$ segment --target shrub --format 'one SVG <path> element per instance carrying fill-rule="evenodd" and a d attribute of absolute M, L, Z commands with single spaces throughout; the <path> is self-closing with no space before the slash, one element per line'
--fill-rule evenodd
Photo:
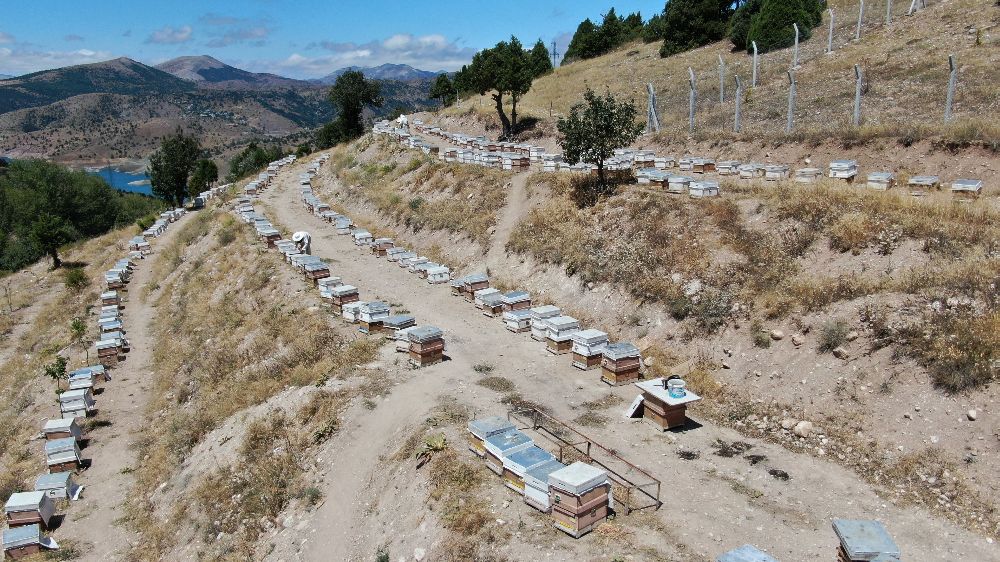
<path fill-rule="evenodd" d="M 90 280 L 83 269 L 78 267 L 73 267 L 65 270 L 63 273 L 64 280 L 66 287 L 74 291 L 78 291 L 87 286 L 90 282 Z"/>
<path fill-rule="evenodd" d="M 477 381 L 479 385 L 494 391 L 502 393 L 506 393 L 513 392 L 516 388 L 513 382 L 506 378 L 497 376 L 490 376 Z"/>
<path fill-rule="evenodd" d="M 800 31 L 800 41 L 808 40 L 811 35 L 811 30 L 821 22 L 823 5 L 815 0 L 764 0 L 758 13 L 753 16 L 745 43 L 749 47 L 756 40 L 760 53 L 793 46 L 795 35 L 792 23 L 797 23 Z"/>
<path fill-rule="evenodd" d="M 850 330 L 849 325 L 844 321 L 840 320 L 836 320 L 825 323 L 820 330 L 818 350 L 822 353 L 829 353 L 846 342 L 847 336 Z"/>
<path fill-rule="evenodd" d="M 660 51 L 661 57 L 665 57 L 702 46 L 724 37 L 731 14 L 733 2 L 726 0 L 670 0 L 666 5 L 664 13 L 663 32 L 665 39 Z"/>
<path fill-rule="evenodd" d="M 772 341 L 768 332 L 764 328 L 762 324 L 759 320 L 754 320 L 751 324 L 750 331 L 751 329 L 751 338 L 754 346 L 760 348 L 769 348 Z"/>
<path fill-rule="evenodd" d="M 984 385 L 997 380 L 1000 365 L 1000 312 L 994 311 L 981 315 L 968 311 L 937 313 L 925 319 L 924 323 L 912 326 L 902 331 L 903 349 L 906 354 L 914 358 L 927 368 L 932 379 L 936 384 L 949 391 L 956 392 Z"/>

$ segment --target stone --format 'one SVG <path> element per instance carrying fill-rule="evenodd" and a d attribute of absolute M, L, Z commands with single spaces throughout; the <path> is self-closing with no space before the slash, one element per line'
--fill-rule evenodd
<path fill-rule="evenodd" d="M 426 556 L 426 550 L 420 547 L 414 549 L 413 557 L 415 561 L 420 562 L 424 560 Z"/>
<path fill-rule="evenodd" d="M 860 334 L 856 331 L 850 331 L 846 336 L 846 340 L 849 341 L 854 341 L 858 339 L 859 335 Z"/>
<path fill-rule="evenodd" d="M 798 420 L 791 418 L 784 418 L 780 423 L 781 427 L 786 430 L 791 430 L 798 424 Z"/>
<path fill-rule="evenodd" d="M 701 280 L 695 279 L 685 284 L 683 288 L 685 296 L 691 297 L 697 294 L 702 290 L 703 286 Z"/>
<path fill-rule="evenodd" d="M 725 369 L 731 369 L 731 365 L 727 362 L 723 362 L 722 364 L 722 368 Z"/>
<path fill-rule="evenodd" d="M 792 431 L 796 436 L 804 438 L 808 438 L 811 434 L 813 430 L 813 426 L 812 422 L 806 421 L 799 421 L 794 427 Z"/>
<path fill-rule="evenodd" d="M 973 409 L 970 409 L 967 413 L 967 417 L 969 421 L 976 421 L 978 414 L 977 410 Z"/>
<path fill-rule="evenodd" d="M 774 340 L 779 341 L 777 340 L 782 340 L 784 337 L 784 332 L 781 330 L 775 329 L 770 332 L 770 337 Z"/>
<path fill-rule="evenodd" d="M 648 356 L 642 359 L 646 367 L 652 367 L 655 363 L 655 357 L 651 356 Z"/>
<path fill-rule="evenodd" d="M 837 347 L 831 352 L 836 358 L 844 360 L 848 359 L 850 355 L 846 349 L 842 347 Z"/>
<path fill-rule="evenodd" d="M 791 338 L 792 343 L 797 347 L 803 345 L 805 341 L 805 339 L 803 335 L 799 334 L 794 334 Z"/>

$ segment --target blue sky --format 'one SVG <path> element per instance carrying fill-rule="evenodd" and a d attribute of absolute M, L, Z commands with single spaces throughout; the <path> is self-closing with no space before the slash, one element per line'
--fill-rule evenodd
<path fill-rule="evenodd" d="M 498 2 L 445 0 L 415 1 L 371 0 L 365 2 L 249 0 L 234 1 L 151 0 L 70 2 L 50 0 L 11 3 L 0 20 L 0 73 L 16 75 L 46 69 L 125 56 L 153 65 L 178 56 L 208 54 L 228 64 L 259 72 L 271 72 L 295 78 L 317 78 L 346 65 L 375 66 L 384 63 L 403 63 L 427 70 L 456 70 L 477 51 L 513 34 L 529 44 L 541 37 L 547 44 L 556 39 L 561 53 L 579 22 L 588 17 L 595 21 L 611 7 L 624 14 L 640 10 L 645 20 L 663 8 L 663 0 L 585 0 L 544 2 L 520 0 Z"/>

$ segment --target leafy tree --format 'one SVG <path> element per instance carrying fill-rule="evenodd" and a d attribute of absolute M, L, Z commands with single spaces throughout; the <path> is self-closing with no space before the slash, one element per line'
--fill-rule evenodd
<path fill-rule="evenodd" d="M 443 73 L 437 76 L 431 88 L 429 96 L 432 99 L 439 99 L 444 107 L 454 104 L 457 98 L 457 92 L 453 83 L 447 74 Z"/>
<path fill-rule="evenodd" d="M 535 44 L 529 53 L 530 63 L 532 67 L 533 78 L 537 78 L 553 71 L 553 67 L 551 57 L 549 51 L 540 38 Z"/>
<path fill-rule="evenodd" d="M 211 184 L 218 180 L 218 167 L 211 159 L 202 159 L 197 161 L 195 168 L 190 181 L 190 190 L 189 195 L 195 196 L 209 188 Z"/>
<path fill-rule="evenodd" d="M 186 136 L 179 126 L 175 134 L 167 137 L 161 142 L 161 146 L 150 158 L 149 172 L 153 194 L 176 205 L 181 205 L 188 192 L 188 181 L 202 152 L 198 141 L 192 136 Z"/>
<path fill-rule="evenodd" d="M 67 378 L 67 373 L 66 369 L 67 365 L 67 361 L 64 357 L 57 355 L 52 363 L 46 364 L 43 368 L 43 375 L 52 379 L 57 383 L 57 390 L 61 388 L 61 382 Z"/>
<path fill-rule="evenodd" d="M 563 59 L 564 63 L 570 61 L 591 58 L 600 55 L 600 40 L 597 26 L 588 18 L 580 23 L 569 44 Z"/>
<path fill-rule="evenodd" d="M 321 150 L 332 147 L 341 142 L 344 137 L 341 127 L 341 121 L 336 119 L 326 124 L 317 131 L 314 137 L 313 141 L 316 147 Z"/>
<path fill-rule="evenodd" d="M 57 252 L 60 247 L 78 238 L 79 234 L 64 218 L 47 213 L 41 213 L 31 225 L 30 236 L 35 245 L 45 254 L 49 255 L 52 259 L 54 269 L 58 268 L 63 264 Z"/>
<path fill-rule="evenodd" d="M 307 142 L 299 144 L 296 148 L 295 154 L 297 158 L 300 158 L 306 156 L 312 152 L 313 150 L 310 144 Z"/>
<path fill-rule="evenodd" d="M 800 40 L 810 39 L 811 32 L 822 20 L 823 3 L 816 0 L 762 0 L 759 12 L 753 15 L 745 43 L 750 46 L 755 40 L 761 53 L 794 45 L 795 36 L 793 24 L 798 24 L 800 31 Z"/>
<path fill-rule="evenodd" d="M 361 136 L 364 132 L 362 117 L 365 106 L 380 107 L 385 103 L 381 93 L 381 85 L 377 80 L 367 80 L 361 71 L 348 71 L 338 77 L 335 83 L 331 88 L 328 95 L 329 100 L 338 112 L 337 120 L 340 124 L 338 128 L 342 141 L 351 140 Z"/>
<path fill-rule="evenodd" d="M 227 177 L 227 181 L 234 182 L 240 179 L 256 173 L 263 169 L 271 162 L 279 159 L 285 155 L 279 145 L 261 147 L 256 141 L 251 141 L 246 148 L 230 160 L 230 171 Z"/>
<path fill-rule="evenodd" d="M 503 130 L 502 137 L 510 138 L 517 125 L 517 102 L 530 88 L 533 78 L 533 70 L 529 56 L 518 39 L 512 36 L 510 41 L 502 41 L 492 48 L 480 51 L 475 54 L 471 64 L 464 70 L 465 74 L 462 79 L 472 90 L 482 95 L 491 92 Z M 511 110 L 509 118 L 503 107 L 504 96 L 511 97 Z"/>
<path fill-rule="evenodd" d="M 598 195 L 611 193 L 605 172 L 604 161 L 612 157 L 616 148 L 627 146 L 636 140 L 643 130 L 643 125 L 636 122 L 638 111 L 635 105 L 629 100 L 618 100 L 608 91 L 603 97 L 588 88 L 584 95 L 584 103 L 574 104 L 567 118 L 558 118 L 557 127 L 560 134 L 560 143 L 566 159 L 571 163 L 584 162 L 596 165 L 598 174 Z"/>
<path fill-rule="evenodd" d="M 696 48 L 721 39 L 725 36 L 730 18 L 733 12 L 733 0 L 668 0 L 664 12 L 664 42 L 660 52 L 661 57 L 665 57 Z"/>
<path fill-rule="evenodd" d="M 747 0 L 736 9 L 730 21 L 728 35 L 736 50 L 750 50 L 750 43 L 747 39 L 752 21 L 753 17 L 759 12 L 763 4 L 763 0 Z"/>
<path fill-rule="evenodd" d="M 641 37 L 644 43 L 651 43 L 665 40 L 665 18 L 662 12 L 655 15 L 646 23 L 641 32 Z"/>

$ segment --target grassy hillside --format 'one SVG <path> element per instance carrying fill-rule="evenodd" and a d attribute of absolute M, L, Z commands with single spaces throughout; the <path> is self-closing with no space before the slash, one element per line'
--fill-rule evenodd
<path fill-rule="evenodd" d="M 994 116 L 1000 113 L 1000 91 L 995 87 L 996 69 L 1000 63 L 1000 35 L 996 28 L 1000 7 L 980 0 L 929 2 L 928 8 L 908 17 L 904 14 L 910 2 L 895 1 L 894 19 L 890 26 L 883 25 L 885 3 L 868 1 L 861 41 L 853 42 L 857 13 L 857 1 L 830 0 L 836 16 L 834 54 L 826 55 L 828 15 L 810 40 L 800 45 L 796 134 L 822 140 L 830 136 L 868 135 L 908 138 L 910 142 L 929 135 L 952 135 L 958 139 L 981 140 L 1000 147 L 1000 132 Z M 787 107 L 788 81 L 786 75 L 792 56 L 791 48 L 760 55 L 758 88 L 750 89 L 752 57 L 742 52 L 731 52 L 731 43 L 724 41 L 665 59 L 658 57 L 659 44 L 634 43 L 602 57 L 569 64 L 536 81 L 519 106 L 519 111 L 548 123 L 550 112 L 555 116 L 567 113 L 571 105 L 580 101 L 586 86 L 634 98 L 641 108 L 646 108 L 646 83 L 654 84 L 664 137 L 688 136 L 688 67 L 696 73 L 698 94 L 696 138 L 731 137 L 736 73 L 747 88 L 743 108 L 743 139 L 783 137 Z M 949 73 L 947 54 L 954 54 L 960 67 L 955 105 L 955 124 L 944 126 L 945 91 Z M 853 65 L 861 64 L 868 84 L 863 100 L 863 130 L 849 130 L 855 87 Z M 450 114 L 473 110 L 490 117 L 492 104 L 475 98 L 459 104 Z M 726 102 L 719 103 L 719 56 L 726 64 Z"/>

